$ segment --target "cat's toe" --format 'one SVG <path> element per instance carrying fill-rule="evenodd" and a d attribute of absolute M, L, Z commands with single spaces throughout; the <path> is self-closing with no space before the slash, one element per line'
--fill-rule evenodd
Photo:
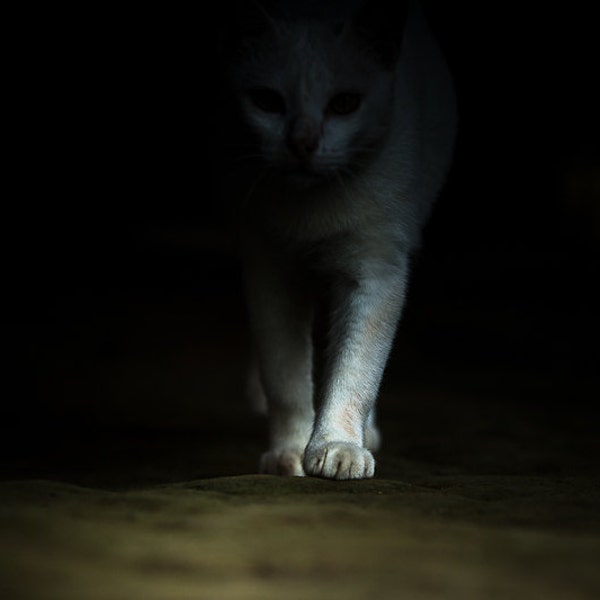
<path fill-rule="evenodd" d="M 330 442 L 308 448 L 305 454 L 304 467 L 307 474 L 319 477 L 334 479 L 361 479 L 373 477 L 375 468 L 375 461 L 370 451 L 355 444 L 347 442 Z"/>
<path fill-rule="evenodd" d="M 276 450 L 267 452 L 262 455 L 260 466 L 260 472 L 264 474 L 269 474 L 285 476 L 305 476 L 303 465 L 303 453 L 295 449 L 285 449 L 283 450 Z"/>

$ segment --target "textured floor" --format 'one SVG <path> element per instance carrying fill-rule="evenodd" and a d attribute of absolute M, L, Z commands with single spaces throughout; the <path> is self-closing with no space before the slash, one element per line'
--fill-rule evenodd
<path fill-rule="evenodd" d="M 435 487 L 382 478 L 369 482 L 336 484 L 318 480 L 277 480 L 271 477 L 238 476 L 116 492 L 45 481 L 10 483 L 2 485 L 3 573 L 2 598 L 518 598 L 595 598 L 600 588 L 597 567 L 600 544 L 597 516 L 594 527 L 583 526 L 586 515 L 600 499 L 591 480 L 480 476 L 469 481 L 449 477 Z M 575 506 L 574 525 L 568 523 L 569 505 Z M 555 525 L 550 518 L 555 511 L 561 515 Z"/>
<path fill-rule="evenodd" d="M 262 419 L 252 415 L 240 398 L 243 346 L 236 332 L 197 331 L 197 319 L 178 301 L 177 308 L 134 312 L 116 329 L 130 332 L 109 352 L 104 324 L 64 338 L 43 357 L 39 385 L 63 407 L 12 436 L 4 455 L 0 499 L 0 597 L 7 600 L 92 599 L 389 599 L 597 598 L 600 594 L 600 495 L 599 442 L 592 414 L 566 407 L 562 399 L 594 394 L 594 381 L 496 370 L 450 369 L 429 363 L 401 345 L 392 360 L 381 394 L 380 412 L 384 441 L 375 480 L 340 483 L 309 478 L 286 479 L 253 474 L 267 433 Z"/>

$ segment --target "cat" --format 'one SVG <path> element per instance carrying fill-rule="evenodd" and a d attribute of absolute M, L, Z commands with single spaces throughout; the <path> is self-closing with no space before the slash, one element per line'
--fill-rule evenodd
<path fill-rule="evenodd" d="M 232 172 L 225 178 L 229 191 L 240 203 L 240 242 L 246 299 L 256 355 L 256 370 L 250 380 L 254 396 L 266 398 L 270 446 L 261 458 L 262 473 L 339 479 L 372 478 L 380 436 L 375 421 L 376 397 L 405 299 L 411 253 L 418 247 L 422 228 L 450 169 L 456 132 L 456 102 L 451 76 L 418 2 L 275 2 L 267 0 L 239 4 L 222 43 L 225 77 L 239 117 L 230 139 Z"/>

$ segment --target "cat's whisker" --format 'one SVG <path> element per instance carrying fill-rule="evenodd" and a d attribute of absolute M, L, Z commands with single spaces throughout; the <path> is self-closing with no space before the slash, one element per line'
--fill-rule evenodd
<path fill-rule="evenodd" d="M 335 179 L 337 182 L 340 188 L 345 199 L 347 198 L 347 192 L 345 184 L 343 180 L 343 178 L 339 172 L 340 171 L 336 171 L 335 174 Z"/>
<path fill-rule="evenodd" d="M 248 189 L 248 191 L 242 199 L 240 208 L 242 215 L 243 213 L 249 203 L 252 196 L 259 185 L 267 176 L 270 170 L 267 166 L 260 171 L 255 179 L 251 184 Z"/>
<path fill-rule="evenodd" d="M 351 195 L 346 182 L 343 176 L 343 171 L 335 170 L 335 175 L 340 187 L 343 194 L 345 200 L 349 200 Z"/>

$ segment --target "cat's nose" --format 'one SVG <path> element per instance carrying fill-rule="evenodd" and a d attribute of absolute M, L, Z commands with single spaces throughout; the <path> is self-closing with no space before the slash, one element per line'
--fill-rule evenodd
<path fill-rule="evenodd" d="M 309 159 L 316 153 L 319 145 L 319 139 L 315 136 L 293 136 L 290 140 L 290 146 L 293 153 L 299 158 L 304 160 Z"/>
<path fill-rule="evenodd" d="M 320 134 L 318 124 L 310 120 L 299 119 L 294 124 L 290 132 L 288 141 L 290 148 L 294 155 L 303 160 L 310 160 L 319 148 Z"/>
<path fill-rule="evenodd" d="M 317 138 L 309 137 L 301 137 L 303 138 L 296 139 L 292 141 L 292 149 L 296 154 L 302 158 L 307 158 L 312 155 L 316 152 L 319 145 L 319 141 Z"/>

